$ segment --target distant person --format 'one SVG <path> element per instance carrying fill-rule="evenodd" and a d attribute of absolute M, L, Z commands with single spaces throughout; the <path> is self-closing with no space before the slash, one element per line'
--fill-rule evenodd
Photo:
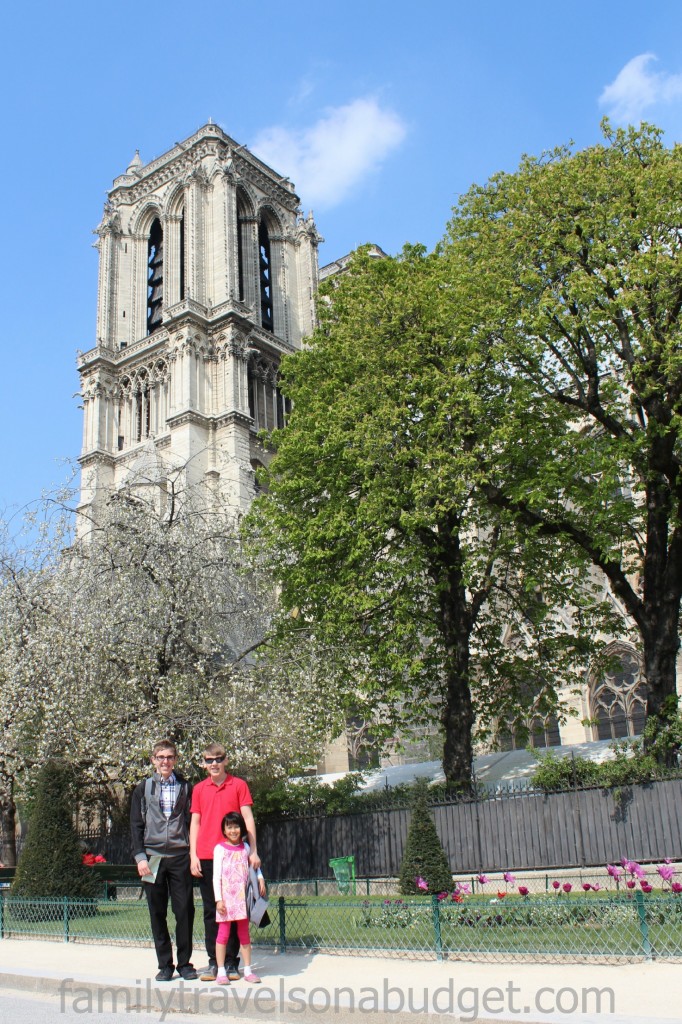
<path fill-rule="evenodd" d="M 251 970 L 251 945 L 246 897 L 246 889 L 249 876 L 249 845 L 246 841 L 247 831 L 244 818 L 240 812 L 229 812 L 223 817 L 222 830 L 225 840 L 214 847 L 213 864 L 213 888 L 216 905 L 216 919 L 218 926 L 216 942 L 217 984 L 225 985 L 230 983 L 225 966 L 228 938 L 233 924 L 236 928 L 244 964 L 244 981 L 256 984 L 262 979 Z M 257 876 L 260 895 L 265 896 L 265 885 L 262 873 L 258 868 Z"/>
<path fill-rule="evenodd" d="M 189 836 L 190 808 L 192 787 L 175 769 L 177 750 L 170 740 L 162 740 L 154 745 L 151 757 L 155 770 L 151 777 L 139 783 L 133 792 L 130 817 L 133 854 L 146 896 L 159 969 L 156 981 L 171 981 L 175 972 L 171 939 L 167 923 L 167 913 L 169 897 L 176 924 L 177 972 L 186 981 L 197 979 L 198 975 L 191 962 L 194 912 L 192 876 L 190 872 Z"/>
<path fill-rule="evenodd" d="M 214 742 L 205 749 L 202 756 L 208 777 L 194 787 L 192 794 L 190 831 L 189 836 L 191 873 L 198 878 L 203 905 L 206 950 L 209 958 L 208 968 L 201 974 L 201 981 L 213 981 L 217 975 L 216 942 L 218 930 L 216 918 L 216 901 L 213 888 L 214 848 L 223 841 L 222 822 L 227 812 L 240 812 L 244 819 L 250 851 L 248 861 L 255 870 L 261 867 L 256 845 L 256 830 L 252 810 L 253 801 L 248 786 L 244 780 L 228 774 L 225 748 Z M 226 965 L 228 980 L 239 980 L 239 941 L 236 924 L 232 923 L 226 949 Z"/>

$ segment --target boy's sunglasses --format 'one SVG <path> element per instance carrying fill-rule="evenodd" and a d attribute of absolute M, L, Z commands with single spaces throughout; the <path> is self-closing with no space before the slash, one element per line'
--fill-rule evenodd
<path fill-rule="evenodd" d="M 225 755 L 220 756 L 210 757 L 204 757 L 205 764 L 210 764 L 214 763 L 218 764 L 222 763 L 225 759 Z"/>

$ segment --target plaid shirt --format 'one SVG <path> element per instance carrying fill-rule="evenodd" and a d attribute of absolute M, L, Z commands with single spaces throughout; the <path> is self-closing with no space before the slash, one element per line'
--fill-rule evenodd
<path fill-rule="evenodd" d="M 179 793 L 180 785 L 174 773 L 173 772 L 165 782 L 162 778 L 160 783 L 159 798 L 160 807 L 162 812 L 167 819 L 170 818 L 172 811 Z"/>

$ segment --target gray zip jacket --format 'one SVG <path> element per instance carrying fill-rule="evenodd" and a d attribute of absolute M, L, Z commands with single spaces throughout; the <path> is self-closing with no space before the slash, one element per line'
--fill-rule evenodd
<path fill-rule="evenodd" d="M 170 818 L 166 818 L 160 807 L 158 788 L 162 778 L 156 773 L 150 778 L 138 784 L 133 793 L 130 818 L 131 828 L 131 843 L 134 859 L 138 863 L 152 855 L 173 856 L 189 852 L 189 833 L 191 790 L 191 784 L 176 771 L 175 776 L 180 788 Z"/>

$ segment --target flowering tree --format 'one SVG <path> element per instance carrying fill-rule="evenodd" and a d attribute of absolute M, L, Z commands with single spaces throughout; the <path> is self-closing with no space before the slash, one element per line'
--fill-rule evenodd
<path fill-rule="evenodd" d="M 0 770 L 4 765 L 9 778 L 30 779 L 30 766 L 58 753 L 77 765 L 81 778 L 109 791 L 114 780 L 127 788 L 137 781 L 155 739 L 167 735 L 177 743 L 188 775 L 207 740 L 224 741 L 233 768 L 251 774 L 281 775 L 316 759 L 337 716 L 332 668 L 311 645 L 279 647 L 275 658 L 269 640 L 278 600 L 270 580 L 257 565 L 247 563 L 232 520 L 218 509 L 202 506 L 193 495 L 176 495 L 160 512 L 156 499 L 132 490 L 109 495 L 73 537 L 68 509 L 46 534 L 43 560 L 6 574 L 3 599 L 14 615 L 4 621 L 1 661 L 4 682 L 2 706 L 9 732 L 0 739 Z"/>

